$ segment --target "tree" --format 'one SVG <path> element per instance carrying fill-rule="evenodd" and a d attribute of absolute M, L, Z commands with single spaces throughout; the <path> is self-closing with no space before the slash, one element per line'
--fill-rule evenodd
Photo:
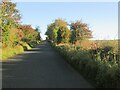
<path fill-rule="evenodd" d="M 88 25 L 85 23 L 80 22 L 82 21 L 77 21 L 74 23 L 75 22 L 71 23 L 70 27 L 72 32 L 71 39 L 72 42 L 79 40 L 83 40 L 87 39 L 92 38 L 92 33 L 89 29 Z"/>
<path fill-rule="evenodd" d="M 46 35 L 48 36 L 49 40 L 53 41 L 55 43 L 64 43 L 69 41 L 70 37 L 70 31 L 67 26 L 67 22 L 61 19 L 56 19 L 54 22 L 49 25 L 48 24 Z"/>
<path fill-rule="evenodd" d="M 41 33 L 40 28 L 39 26 L 36 26 L 35 31 L 38 32 L 38 36 L 37 34 L 36 40 L 37 40 L 41 41 L 42 39 L 40 33 Z"/>
<path fill-rule="evenodd" d="M 40 28 L 41 27 L 37 26 L 35 27 L 35 31 L 40 32 Z"/>
<path fill-rule="evenodd" d="M 40 32 L 38 32 L 34 29 L 33 29 L 31 25 L 21 25 L 20 24 L 19 29 L 21 29 L 24 34 L 24 38 L 23 36 L 22 41 L 26 42 L 30 44 L 33 43 L 38 43 L 36 42 L 41 40 Z"/>
<path fill-rule="evenodd" d="M 70 39 L 70 34 L 71 34 L 70 30 L 66 27 L 60 27 L 57 33 L 58 34 L 57 39 L 57 43 L 68 43 Z"/>
<path fill-rule="evenodd" d="M 10 40 L 10 36 L 11 28 L 15 27 L 18 23 L 18 21 L 19 21 L 21 17 L 18 10 L 16 8 L 16 4 L 15 4 L 11 2 L 3 2 L 1 6 L 1 22 L 2 36 L 2 44 L 6 46 L 9 44 L 7 43 L 11 43 L 10 42 L 9 38 Z"/>
<path fill-rule="evenodd" d="M 52 41 L 54 41 L 55 43 L 57 35 L 57 33 L 56 35 L 57 29 L 55 26 L 55 23 L 51 23 L 51 24 L 47 26 L 47 28 L 46 35 L 47 35 L 49 40 Z"/>

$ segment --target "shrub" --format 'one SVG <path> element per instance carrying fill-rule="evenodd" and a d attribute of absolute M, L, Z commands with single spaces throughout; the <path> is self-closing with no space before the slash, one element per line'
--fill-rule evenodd
<path fill-rule="evenodd" d="M 23 47 L 24 51 L 29 50 L 32 48 L 25 42 L 20 42 L 19 44 Z"/>
<path fill-rule="evenodd" d="M 118 68 L 118 66 L 114 64 L 112 67 L 109 63 L 104 62 L 100 64 L 97 76 L 96 77 L 97 86 L 100 87 L 106 87 L 117 88 L 117 87 L 118 81 L 117 83 L 118 79 L 116 74 L 119 72 L 116 72 Z"/>
<path fill-rule="evenodd" d="M 113 61 L 103 60 L 101 59 L 100 56 L 101 53 L 105 55 L 107 53 L 110 57 L 112 52 L 113 54 L 113 47 L 109 46 L 101 47 L 102 48 L 91 49 L 91 50 L 89 49 L 87 50 L 79 46 L 80 47 L 78 47 L 74 45 L 54 45 L 54 46 L 61 55 L 65 57 L 68 62 L 81 73 L 86 77 L 93 81 L 95 85 L 95 86 L 100 87 L 104 87 L 109 88 L 107 87 L 114 88 L 119 88 L 120 86 L 120 69 L 118 63 L 115 63 L 113 59 L 111 60 Z M 92 58 L 92 54 L 91 54 L 93 51 L 94 58 Z M 118 54 L 117 51 L 116 53 Z M 94 52 L 95 50 L 95 54 Z M 105 57 L 104 59 L 106 59 Z M 118 57 L 117 59 L 119 59 Z"/>

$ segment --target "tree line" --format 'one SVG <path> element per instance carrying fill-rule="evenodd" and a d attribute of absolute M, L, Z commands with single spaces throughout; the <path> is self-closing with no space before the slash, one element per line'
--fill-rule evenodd
<path fill-rule="evenodd" d="M 25 42 L 29 44 L 33 44 L 33 43 L 37 44 L 40 40 L 41 39 L 40 32 L 38 32 L 38 28 L 34 29 L 31 25 L 24 24 L 23 26 L 20 22 L 21 18 L 22 18 L 20 13 L 18 9 L 16 9 L 16 4 L 11 2 L 7 2 L 3 1 L 0 7 L 1 12 L 0 13 L 0 21 L 1 19 L 0 24 L 1 22 L 0 27 L 0 31 L 2 34 L 2 47 L 4 48 L 9 47 L 13 47 L 19 44 L 19 42 Z"/>
<path fill-rule="evenodd" d="M 47 28 L 46 35 L 48 36 L 47 39 L 48 40 L 55 43 L 59 44 L 60 43 L 67 43 L 71 42 L 69 43 L 74 43 L 80 40 L 84 40 L 92 38 L 92 32 L 93 31 L 89 30 L 88 24 L 84 23 L 83 22 L 79 20 L 75 22 L 70 23 L 70 24 L 65 21 L 65 20 L 59 18 L 57 19 L 52 23 L 47 26 Z M 70 30 L 69 28 L 70 26 Z"/>

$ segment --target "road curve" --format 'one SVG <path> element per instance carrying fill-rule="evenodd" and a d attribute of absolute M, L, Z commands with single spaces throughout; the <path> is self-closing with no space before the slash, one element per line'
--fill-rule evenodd
<path fill-rule="evenodd" d="M 9 59 L 9 61 L 5 62 L 2 63 L 2 87 L 5 88 L 94 88 L 75 70 L 52 48 L 48 42 L 42 41 L 41 44 L 32 49 L 33 50 L 25 51 L 24 53 L 16 55 L 14 58 Z"/>

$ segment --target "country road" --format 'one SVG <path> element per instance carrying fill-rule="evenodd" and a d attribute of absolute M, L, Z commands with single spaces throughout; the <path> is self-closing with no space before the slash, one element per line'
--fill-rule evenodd
<path fill-rule="evenodd" d="M 54 50 L 50 45 L 48 42 L 42 41 L 41 44 L 32 49 L 33 50 L 25 51 L 24 53 L 16 55 L 15 57 L 10 59 L 10 61 L 2 63 L 2 87 L 5 88 L 92 88 L 93 86 L 89 83 L 75 70 Z"/>

